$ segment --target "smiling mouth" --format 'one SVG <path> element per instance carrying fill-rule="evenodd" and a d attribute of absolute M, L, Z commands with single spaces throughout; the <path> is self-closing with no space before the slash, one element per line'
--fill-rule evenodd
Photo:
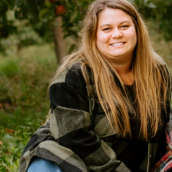
<path fill-rule="evenodd" d="M 122 42 L 118 43 L 111 44 L 109 45 L 115 46 L 122 45 L 126 43 L 127 42 Z"/>

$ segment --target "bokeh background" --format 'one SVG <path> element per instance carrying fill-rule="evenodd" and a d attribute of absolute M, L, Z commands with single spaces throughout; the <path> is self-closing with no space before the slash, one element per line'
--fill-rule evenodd
<path fill-rule="evenodd" d="M 86 12 L 88 5 L 94 0 L 1 0 L 0 3 L 0 172 L 14 172 L 18 171 L 19 159 L 24 148 L 30 137 L 39 126 L 44 124 L 49 110 L 49 101 L 47 93 L 48 86 L 59 64 L 63 57 L 77 50 L 80 30 L 83 18 Z M 164 59 L 172 73 L 172 0 L 129 0 L 136 7 L 146 23 L 154 48 L 159 55 Z"/>

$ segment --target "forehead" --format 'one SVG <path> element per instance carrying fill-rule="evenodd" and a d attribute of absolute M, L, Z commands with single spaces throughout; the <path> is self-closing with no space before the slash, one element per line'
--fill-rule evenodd
<path fill-rule="evenodd" d="M 98 20 L 98 25 L 107 24 L 118 24 L 122 22 L 127 21 L 131 23 L 133 23 L 131 16 L 126 13 L 123 11 L 119 9 L 115 9 L 107 8 L 106 9 L 102 11 L 99 15 Z"/>

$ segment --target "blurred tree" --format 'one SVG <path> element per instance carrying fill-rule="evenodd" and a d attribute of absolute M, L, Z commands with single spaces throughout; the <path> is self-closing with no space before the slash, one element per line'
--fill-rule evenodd
<path fill-rule="evenodd" d="M 78 32 L 80 31 L 81 22 L 85 13 L 87 7 L 90 2 L 91 1 L 85 0 L 80 1 L 74 0 L 19 0 L 4 0 L 0 2 L 0 14 L 2 14 L 0 17 L 0 38 L 2 39 L 14 34 L 17 35 L 21 35 L 22 29 L 25 27 L 29 27 L 33 29 L 45 42 L 52 42 L 54 39 L 57 59 L 59 62 L 65 54 L 66 55 L 65 48 L 66 50 L 64 41 L 61 36 L 67 37 L 71 37 L 72 39 L 77 40 L 78 36 Z M 27 40 L 21 39 L 23 40 L 19 39 L 18 48 L 19 50 L 22 45 L 26 46 L 37 42 L 37 38 L 35 41 L 32 36 L 29 38 L 26 30 Z M 7 12 L 10 10 L 14 10 L 15 20 L 7 20 Z M 21 26 L 16 26 L 15 22 L 17 18 L 18 21 L 22 21 L 23 25 Z M 4 46 L 2 46 L 1 42 L 4 43 L 5 42 L 0 40 L 0 47 L 1 53 L 4 49 Z M 74 43 L 70 48 L 68 53 L 70 53 L 76 46 Z M 58 26 L 62 26 L 62 30 L 60 27 Z"/>
<path fill-rule="evenodd" d="M 54 39 L 56 54 L 58 59 L 60 59 L 66 54 L 65 49 L 65 43 L 63 42 L 62 37 L 64 34 L 64 38 L 69 37 L 77 42 L 78 38 L 78 34 L 80 30 L 82 23 L 83 18 L 86 12 L 88 6 L 93 0 L 2 0 L 0 3 L 0 39 L 5 39 L 11 35 L 15 34 L 20 36 L 22 32 L 27 33 L 27 28 L 24 32 L 22 29 L 29 27 L 33 29 L 43 41 L 48 42 L 52 42 Z M 160 0 L 128 0 L 133 3 L 145 19 L 151 19 L 154 24 L 154 28 L 158 31 L 162 33 L 167 41 L 172 40 L 172 34 L 171 30 L 172 20 L 172 0 L 166 0 L 164 1 Z M 20 48 L 21 45 L 29 45 L 35 43 L 42 42 L 32 36 L 29 38 L 27 35 L 26 39 L 19 39 L 18 47 Z M 8 18 L 8 10 L 14 10 L 15 17 L 14 21 Z M 68 53 L 71 53 L 75 48 L 77 44 L 73 44 L 70 48 Z M 23 26 L 16 25 L 16 20 L 21 21 Z M 0 50 L 3 51 L 3 45 L 2 47 L 0 43 Z"/>
<path fill-rule="evenodd" d="M 62 18 L 60 17 L 56 17 L 58 18 L 55 18 L 54 22 L 55 22 L 53 30 L 54 34 L 54 38 L 55 48 L 56 56 L 58 57 L 57 60 L 59 63 L 66 55 L 66 46 L 63 38 L 64 36 L 64 34 L 62 28 Z"/>
<path fill-rule="evenodd" d="M 151 19 L 154 24 L 154 29 L 155 29 L 161 33 L 163 34 L 164 38 L 168 41 L 172 40 L 172 33 L 171 29 L 172 21 L 172 0 L 164 0 L 166 1 L 158 0 L 129 0 L 134 3 L 136 7 L 145 19 Z"/>

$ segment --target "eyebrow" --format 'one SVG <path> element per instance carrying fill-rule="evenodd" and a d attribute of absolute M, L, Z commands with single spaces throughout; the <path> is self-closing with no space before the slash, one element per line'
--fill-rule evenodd
<path fill-rule="evenodd" d="M 128 23 L 130 23 L 130 21 L 121 21 L 123 22 L 119 23 L 120 25 L 127 22 Z M 100 26 L 100 28 L 104 26 L 111 26 L 111 24 L 102 24 L 104 25 Z"/>

